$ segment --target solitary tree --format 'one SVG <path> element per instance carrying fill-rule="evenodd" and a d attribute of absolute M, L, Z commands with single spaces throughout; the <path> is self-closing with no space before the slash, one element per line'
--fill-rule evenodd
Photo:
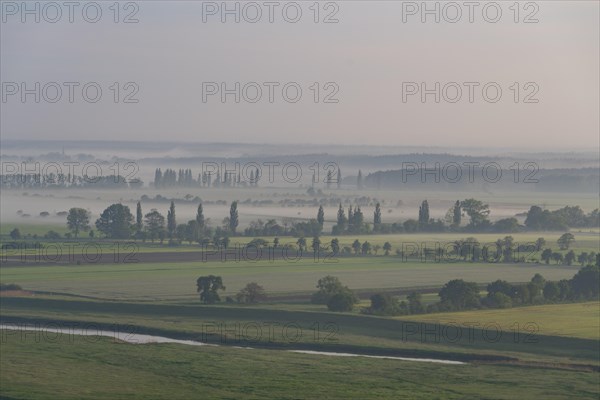
<path fill-rule="evenodd" d="M 367 310 L 369 313 L 379 315 L 396 315 L 401 313 L 401 308 L 397 298 L 387 293 L 377 293 L 370 297 L 371 302 L 371 306 Z"/>
<path fill-rule="evenodd" d="M 544 250 L 541 255 L 541 258 L 546 264 L 550 264 L 549 263 L 552 258 L 553 251 L 549 248 L 548 248 Z"/>
<path fill-rule="evenodd" d="M 243 303 L 257 303 L 266 299 L 266 296 L 264 288 L 256 282 L 249 282 L 244 288 L 240 290 L 236 296 L 238 302 Z"/>
<path fill-rule="evenodd" d="M 409 310 L 411 314 L 420 314 L 425 312 L 425 308 L 423 304 L 422 303 L 422 296 L 420 293 L 412 291 L 407 297 Z"/>
<path fill-rule="evenodd" d="M 340 168 L 338 166 L 337 175 L 337 188 L 340 189 L 341 185 L 342 177 Z"/>
<path fill-rule="evenodd" d="M 352 230 L 356 232 L 360 232 L 362 230 L 363 226 L 364 217 L 360 207 L 359 205 L 355 210 L 352 217 L 351 228 Z"/>
<path fill-rule="evenodd" d="M 315 236 L 312 241 L 312 245 L 311 246 L 314 252 L 319 252 L 320 248 L 321 242 L 320 238 L 317 236 Z"/>
<path fill-rule="evenodd" d="M 199 203 L 197 210 L 196 216 L 196 220 L 199 229 L 203 229 L 205 224 L 205 220 L 203 212 L 203 207 L 202 203 Z"/>
<path fill-rule="evenodd" d="M 84 209 L 80 208 L 71 208 L 67 216 L 67 224 L 68 228 L 72 231 L 75 237 L 77 237 L 80 231 L 86 231 L 90 229 L 89 221 L 90 217 L 88 211 Z"/>
<path fill-rule="evenodd" d="M 342 233 L 345 229 L 347 220 L 346 219 L 345 211 L 344 210 L 341 203 L 339 205 L 337 216 L 337 229 L 339 233 Z"/>
<path fill-rule="evenodd" d="M 186 240 L 191 244 L 199 239 L 199 231 L 196 220 L 189 220 L 187 224 L 185 226 L 185 231 L 184 235 L 185 239 Z"/>
<path fill-rule="evenodd" d="M 361 251 L 363 255 L 366 255 L 370 253 L 372 248 L 371 244 L 367 241 L 364 241 L 361 247 Z"/>
<path fill-rule="evenodd" d="M 573 296 L 580 299 L 598 299 L 600 290 L 600 268 L 597 266 L 590 266 L 592 265 L 581 268 L 575 275 L 571 281 Z"/>
<path fill-rule="evenodd" d="M 561 250 L 568 250 L 570 246 L 575 239 L 574 235 L 568 232 L 564 234 L 557 240 L 558 245 Z"/>
<path fill-rule="evenodd" d="M 544 238 L 540 237 L 541 238 L 536 239 L 535 243 L 536 251 L 541 251 L 541 249 L 545 246 L 546 242 Z"/>
<path fill-rule="evenodd" d="M 385 251 L 385 255 L 387 256 L 391 250 L 392 248 L 391 244 L 389 242 L 385 242 L 383 246 L 383 250 Z"/>
<path fill-rule="evenodd" d="M 557 252 L 553 252 L 552 255 L 552 259 L 558 264 L 563 261 L 563 257 L 564 258 L 562 254 Z"/>
<path fill-rule="evenodd" d="M 163 215 L 155 209 L 150 210 L 152 211 L 145 215 L 145 224 L 152 242 L 157 238 L 161 237 L 165 229 L 165 219 Z"/>
<path fill-rule="evenodd" d="M 354 220 L 354 213 L 351 205 L 350 204 L 348 211 L 348 215 L 347 220 L 348 228 L 349 232 L 352 228 Z"/>
<path fill-rule="evenodd" d="M 18 228 L 14 228 L 10 233 L 10 237 L 14 240 L 22 239 L 21 238 L 21 233 L 19 229 Z"/>
<path fill-rule="evenodd" d="M 326 304 L 329 299 L 335 294 L 343 290 L 344 287 L 338 278 L 333 276 L 328 275 L 318 280 L 317 287 L 318 291 L 312 295 L 311 302 L 317 304 Z"/>
<path fill-rule="evenodd" d="M 544 277 L 540 274 L 536 273 L 532 278 L 530 282 L 533 286 L 535 290 L 530 290 L 532 293 L 532 295 L 539 295 L 543 289 L 545 285 L 546 281 Z"/>
<path fill-rule="evenodd" d="M 373 246 L 373 250 L 376 256 L 378 253 L 378 252 L 381 248 L 382 247 L 378 244 L 377 244 Z"/>
<path fill-rule="evenodd" d="M 203 212 L 203 208 L 202 203 L 199 203 L 195 219 L 195 227 L 196 231 L 194 232 L 194 236 L 196 240 L 200 240 L 204 235 L 205 231 L 205 227 L 206 223 L 205 218 Z"/>
<path fill-rule="evenodd" d="M 136 210 L 136 232 L 138 236 L 141 234 L 143 227 L 143 216 L 142 212 L 141 203 L 137 201 Z"/>
<path fill-rule="evenodd" d="M 457 200 L 454 206 L 453 213 L 452 225 L 456 227 L 459 227 L 461 223 L 462 214 L 461 205 L 460 201 Z"/>
<path fill-rule="evenodd" d="M 105 209 L 95 223 L 96 228 L 107 237 L 115 239 L 126 239 L 130 237 L 133 219 L 133 216 L 130 211 L 129 207 L 123 205 L 119 203 L 112 205 Z"/>
<path fill-rule="evenodd" d="M 354 249 L 355 254 L 358 254 L 361 249 L 361 244 L 357 238 L 353 243 L 352 245 L 353 251 Z"/>
<path fill-rule="evenodd" d="M 552 281 L 548 281 L 545 285 L 543 289 L 543 296 L 546 300 L 553 301 L 558 299 L 560 295 L 560 288 L 557 282 Z"/>
<path fill-rule="evenodd" d="M 475 282 L 466 282 L 461 279 L 455 279 L 446 283 L 439 293 L 441 299 L 441 303 L 447 306 L 451 309 L 460 310 L 479 306 L 479 288 Z"/>
<path fill-rule="evenodd" d="M 427 200 L 424 200 L 419 208 L 419 213 L 418 220 L 421 225 L 425 225 L 429 223 L 430 216 L 429 213 L 429 206 Z"/>
<path fill-rule="evenodd" d="M 338 312 L 345 312 L 352 311 L 353 307 L 356 302 L 356 299 L 353 293 L 348 290 L 337 293 L 332 296 L 327 303 L 328 310 Z"/>
<path fill-rule="evenodd" d="M 565 254 L 564 259 L 564 260 L 567 265 L 571 266 L 573 262 L 576 258 L 575 254 L 573 250 L 571 250 Z"/>
<path fill-rule="evenodd" d="M 506 281 L 502 280 L 497 280 L 487 285 L 487 295 L 488 299 L 493 301 L 494 297 L 497 293 L 501 293 L 508 296 L 512 296 L 515 291 L 513 285 Z"/>
<path fill-rule="evenodd" d="M 167 227 L 170 239 L 173 239 L 177 227 L 175 211 L 175 206 L 173 201 L 171 201 L 170 207 L 167 214 Z"/>
<path fill-rule="evenodd" d="M 301 238 L 298 238 L 297 242 L 296 242 L 299 248 L 300 252 L 301 252 L 304 250 L 306 250 L 306 239 L 303 237 L 299 237 Z"/>
<path fill-rule="evenodd" d="M 336 255 L 338 254 L 340 250 L 340 246 L 339 241 L 337 238 L 333 238 L 331 241 L 331 249 L 333 254 Z"/>
<path fill-rule="evenodd" d="M 239 223 L 238 217 L 237 202 L 238 201 L 233 201 L 231 204 L 230 211 L 229 224 L 229 228 L 232 233 L 235 234 L 237 227 Z"/>
<path fill-rule="evenodd" d="M 324 211 L 322 205 L 320 205 L 318 210 L 317 217 L 317 221 L 321 227 L 322 229 L 324 222 Z"/>
<path fill-rule="evenodd" d="M 467 199 L 461 202 L 461 207 L 466 213 L 470 219 L 469 226 L 472 228 L 479 228 L 488 224 L 489 224 L 488 215 L 490 214 L 489 205 L 483 203 L 483 202 L 470 198 L 472 199 Z"/>
<path fill-rule="evenodd" d="M 223 247 L 224 249 L 228 249 L 230 243 L 230 239 L 229 236 L 225 236 L 221 239 L 220 243 Z"/>
<path fill-rule="evenodd" d="M 331 276 L 328 275 L 318 280 L 317 287 L 318 291 L 312 295 L 311 302 L 315 304 L 329 304 L 329 301 L 336 295 L 341 293 L 349 295 L 352 300 L 352 304 L 356 303 L 358 300 L 351 290 L 347 286 L 343 286 L 337 277 Z M 343 311 L 337 309 L 334 311 Z"/>
<path fill-rule="evenodd" d="M 358 171 L 357 182 L 357 189 L 360 190 L 363 188 L 363 180 L 362 171 L 360 170 Z"/>
<path fill-rule="evenodd" d="M 377 203 L 375 208 L 374 215 L 374 226 L 377 228 L 381 223 L 381 210 L 380 203 Z"/>
<path fill-rule="evenodd" d="M 225 287 L 220 276 L 210 275 L 208 276 L 202 276 L 197 279 L 197 292 L 200 293 L 200 300 L 206 304 L 213 304 L 220 301 L 220 298 L 218 294 L 218 290 L 225 290 Z"/>

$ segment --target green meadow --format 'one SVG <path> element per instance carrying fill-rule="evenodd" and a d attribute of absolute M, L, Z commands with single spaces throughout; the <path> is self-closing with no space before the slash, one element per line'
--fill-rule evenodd
<path fill-rule="evenodd" d="M 355 239 L 380 246 L 389 241 L 393 247 L 391 255 L 378 254 L 271 259 L 265 257 L 253 261 L 236 259 L 235 248 L 247 244 L 251 238 L 233 237 L 231 243 L 235 253 L 226 260 L 203 261 L 199 246 L 134 242 L 136 253 L 145 257 L 146 262 L 80 263 L 50 263 L 30 262 L 39 249 L 27 253 L 30 263 L 0 266 L 0 284 L 18 283 L 24 291 L 3 293 L 0 303 L 1 322 L 43 326 L 79 327 L 147 334 L 216 344 L 220 347 L 193 347 L 177 344 L 130 345 L 105 338 L 60 337 L 52 340 L 2 329 L 1 398 L 62 399 L 91 398 L 316 398 L 406 398 L 513 399 L 517 387 L 521 398 L 597 398 L 599 391 L 599 303 L 558 304 L 395 317 L 372 316 L 360 312 L 370 305 L 369 297 L 378 291 L 404 296 L 415 289 L 422 292 L 425 305 L 438 301 L 437 291 L 449 280 L 460 279 L 477 282 L 485 296 L 485 285 L 500 278 L 513 283 L 527 283 L 537 272 L 549 280 L 570 279 L 580 267 L 533 262 L 509 263 L 405 259 L 394 252 L 404 246 L 446 244 L 471 236 L 465 233 L 413 234 L 339 236 L 340 246 L 350 246 Z M 249 282 L 258 282 L 266 289 L 267 301 L 251 305 L 224 302 L 214 305 L 201 305 L 196 288 L 196 278 L 212 274 L 221 276 L 226 287 L 220 297 L 232 297 Z M 361 298 L 352 312 L 330 313 L 325 305 L 309 304 L 309 297 L 316 289 L 317 280 L 329 274 L 337 277 Z M 463 366 L 363 357 L 337 357 L 292 353 L 294 349 L 382 356 L 426 358 L 463 361 Z M 598 232 L 575 232 L 574 251 L 597 251 Z M 530 243 L 543 236 L 554 249 L 560 233 L 512 234 L 516 243 Z M 95 241 L 106 254 L 128 242 Z M 492 243 L 506 235 L 476 234 L 480 243 Z M 295 243 L 296 239 L 283 237 L 280 244 Z M 11 249 L 1 255 L 15 257 Z M 321 236 L 323 244 L 333 237 Z"/>
<path fill-rule="evenodd" d="M 499 366 L 478 364 L 446 365 L 381 359 L 334 357 L 299 354 L 282 351 L 241 349 L 222 347 L 195 347 L 173 344 L 132 345 L 113 342 L 110 338 L 89 339 L 61 337 L 52 342 L 36 342 L 32 335 L 21 341 L 16 335 L 1 343 L 2 359 L 0 371 L 3 398 L 12 399 L 103 399 L 184 399 L 195 398 L 256 399 L 274 398 L 283 399 L 321 398 L 336 399 L 396 399 L 400 398 L 423 399 L 441 398 L 452 399 L 514 399 L 516 389 L 520 398 L 564 399 L 570 398 L 595 399 L 598 393 L 598 374 L 508 365 Z"/>
<path fill-rule="evenodd" d="M 212 274 L 222 276 L 226 287 L 225 295 L 233 295 L 249 282 L 253 281 L 263 285 L 268 294 L 276 295 L 291 294 L 308 294 L 314 291 L 318 279 L 327 275 L 334 275 L 353 290 L 365 291 L 419 288 L 438 288 L 451 279 L 461 278 L 485 285 L 497 279 L 503 279 L 513 282 L 528 282 L 535 273 L 541 273 L 546 279 L 557 280 L 571 278 L 579 268 L 574 266 L 535 264 L 470 263 L 466 262 L 444 263 L 403 261 L 401 257 L 391 256 L 387 257 L 353 257 L 292 260 L 208 262 L 136 263 L 114 264 L 50 265 L 4 267 L 0 276 L 0 283 L 17 283 L 29 290 L 46 291 L 106 298 L 159 300 L 178 299 L 191 301 L 197 299 L 196 280 L 199 276 Z"/>

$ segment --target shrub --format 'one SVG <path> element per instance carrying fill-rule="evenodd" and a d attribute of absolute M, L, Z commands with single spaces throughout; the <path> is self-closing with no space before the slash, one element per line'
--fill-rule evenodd
<path fill-rule="evenodd" d="M 493 306 L 499 308 L 511 308 L 512 306 L 512 299 L 508 296 L 505 294 L 500 292 L 496 292 L 491 298 L 490 300 Z"/>
<path fill-rule="evenodd" d="M 257 303 L 266 299 L 264 288 L 260 285 L 255 282 L 249 282 L 236 296 L 236 298 L 239 303 Z"/>
<path fill-rule="evenodd" d="M 427 310 L 426 309 L 422 303 L 422 296 L 420 293 L 416 292 L 412 292 L 407 296 L 408 304 L 408 308 L 411 314 L 419 314 L 423 313 Z"/>
<path fill-rule="evenodd" d="M 370 297 L 371 302 L 371 306 L 367 310 L 368 313 L 376 315 L 398 315 L 403 314 L 400 303 L 399 304 L 398 299 L 386 293 L 377 293 Z M 407 309 L 406 303 L 404 301 L 405 309 Z"/>
<path fill-rule="evenodd" d="M 44 238 L 51 240 L 57 240 L 61 238 L 61 236 L 59 233 L 52 230 L 49 230 L 44 236 Z"/>
<path fill-rule="evenodd" d="M 14 228 L 10 233 L 10 237 L 14 240 L 22 239 L 21 238 L 22 236 L 20 231 L 18 228 Z"/>
<path fill-rule="evenodd" d="M 327 304 L 331 297 L 336 294 L 344 290 L 345 288 L 342 284 L 337 277 L 327 275 L 319 280 L 316 286 L 319 290 L 312 295 L 311 300 L 312 304 Z"/>
<path fill-rule="evenodd" d="M 0 284 L 0 291 L 11 291 L 22 290 L 22 288 L 20 285 L 14 284 Z"/>
<path fill-rule="evenodd" d="M 327 304 L 328 310 L 332 311 L 339 312 L 351 311 L 356 301 L 355 297 L 352 292 L 348 291 L 343 291 L 332 296 Z"/>
<path fill-rule="evenodd" d="M 556 282 L 551 281 L 546 283 L 543 289 L 543 295 L 546 300 L 553 301 L 557 300 L 560 296 L 560 288 L 558 283 Z"/>

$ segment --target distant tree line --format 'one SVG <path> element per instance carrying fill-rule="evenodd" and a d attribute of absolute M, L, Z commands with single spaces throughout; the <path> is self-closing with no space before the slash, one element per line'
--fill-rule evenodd
<path fill-rule="evenodd" d="M 218 292 L 226 289 L 221 276 L 209 275 L 199 277 L 196 282 L 196 289 L 201 301 L 205 304 L 214 304 L 220 302 L 221 298 Z M 267 296 L 264 287 L 255 282 L 250 282 L 236 294 L 235 298 L 238 303 L 251 304 L 262 302 L 267 300 Z M 229 304 L 234 301 L 232 297 L 227 297 L 226 300 Z"/>
<path fill-rule="evenodd" d="M 132 180 L 120 175 L 98 176 L 83 176 L 64 174 L 58 174 L 50 173 L 46 175 L 29 173 L 31 174 L 20 174 L 0 175 L 0 189 L 85 189 L 89 188 L 100 189 L 135 189 L 143 187 L 143 181 L 138 178 Z"/>
<path fill-rule="evenodd" d="M 406 301 L 401 301 L 396 297 L 386 293 L 379 293 L 371 296 L 371 305 L 363 312 L 379 315 L 402 315 L 428 313 L 469 310 L 485 308 L 507 308 L 519 306 L 566 302 L 599 300 L 600 280 L 600 267 L 596 265 L 589 265 L 582 268 L 569 280 L 565 279 L 558 281 L 546 281 L 541 274 L 535 274 L 530 282 L 522 284 L 514 284 L 501 280 L 497 280 L 487 285 L 487 293 L 485 297 L 481 297 L 478 283 L 455 279 L 447 282 L 438 293 L 440 301 L 427 306 L 423 305 L 421 293 L 413 292 L 408 295 Z"/>
<path fill-rule="evenodd" d="M 439 159 L 429 163 L 424 167 L 415 163 L 409 168 L 396 170 L 376 171 L 361 178 L 361 186 L 366 189 L 392 189 L 415 190 L 432 189 L 448 191 L 466 191 L 481 190 L 493 185 L 495 191 L 559 192 L 569 193 L 573 192 L 596 193 L 600 190 L 600 176 L 598 168 L 558 169 L 523 169 L 521 165 L 520 171 L 513 169 L 499 169 L 493 168 L 487 171 L 481 166 L 476 166 L 469 172 L 467 167 L 463 165 L 461 174 L 456 173 L 452 167 L 445 173 L 441 164 L 434 168 Z M 352 177 L 348 177 L 344 180 L 345 184 Z"/>
<path fill-rule="evenodd" d="M 578 206 L 567 206 L 554 211 L 544 210 L 538 206 L 531 206 L 525 221 L 525 225 L 528 230 L 564 230 L 571 228 L 598 227 L 600 224 L 600 213 L 598 208 L 587 214 Z"/>
<path fill-rule="evenodd" d="M 532 206 L 527 214 L 524 226 L 520 226 L 515 218 L 501 219 L 492 224 L 488 218 L 490 211 L 489 206 L 476 199 L 468 199 L 456 202 L 447 212 L 445 220 L 431 218 L 428 201 L 424 200 L 419 207 L 417 219 L 410 219 L 402 223 L 384 224 L 380 204 L 376 202 L 371 223 L 367 223 L 361 207 L 349 206 L 347 212 L 340 202 L 332 234 L 337 235 L 410 232 L 514 232 L 530 230 L 581 228 L 582 227 L 598 227 L 600 222 L 598 209 L 586 214 L 577 206 L 567 206 L 555 211 L 542 210 L 539 206 Z M 202 201 L 198 205 L 196 218 L 184 224 L 178 224 L 175 214 L 175 201 L 171 200 L 166 219 L 156 208 L 145 214 L 141 210 L 141 202 L 137 203 L 135 218 L 128 206 L 118 203 L 113 204 L 104 210 L 94 224 L 98 232 L 108 239 L 127 239 L 132 238 L 151 241 L 169 239 L 169 243 L 176 244 L 184 241 L 199 243 L 212 240 L 240 234 L 237 229 L 239 225 L 238 201 L 233 201 L 230 205 L 230 213 L 219 226 L 212 228 L 209 219 L 204 217 Z M 323 233 L 326 216 L 322 205 L 317 209 L 316 218 L 302 221 L 294 221 L 288 218 L 281 224 L 274 219 L 251 221 L 241 234 L 252 237 L 261 236 L 292 236 L 300 238 L 309 237 L 317 238 Z M 89 222 L 90 216 L 89 212 L 81 208 L 72 208 L 66 214 L 68 227 L 75 238 L 82 232 L 92 232 Z M 486 259 L 485 248 L 480 248 L 481 254 L 476 250 L 468 253 L 473 260 Z M 497 246 L 511 252 L 512 237 L 508 236 Z M 459 247 L 479 247 L 474 239 L 468 238 Z M 362 254 L 370 254 L 371 249 L 368 243 L 361 246 Z M 560 245 L 561 250 L 565 250 L 569 247 L 567 242 L 566 246 Z M 463 223 L 463 217 L 468 217 L 468 223 Z"/>
<path fill-rule="evenodd" d="M 405 301 L 386 293 L 376 293 L 370 297 L 371 303 L 369 307 L 362 309 L 364 313 L 378 315 L 403 315 L 444 312 L 491 308 L 508 308 L 519 306 L 566 302 L 591 301 L 600 299 L 600 267 L 589 265 L 582 268 L 571 278 L 558 281 L 546 281 L 541 274 L 535 274 L 529 283 L 513 284 L 503 280 L 497 280 L 487 285 L 485 298 L 481 296 L 479 285 L 475 282 L 470 282 L 459 279 L 449 280 L 438 292 L 439 301 L 425 306 L 421 294 L 415 291 L 408 294 Z M 318 290 L 311 295 L 311 303 L 326 305 L 330 311 L 343 312 L 351 312 L 359 301 L 358 296 L 335 276 L 328 275 L 318 280 L 316 287 Z M 196 282 L 200 300 L 206 304 L 213 304 L 221 301 L 218 292 L 226 289 L 220 276 L 209 275 L 199 277 Z M 267 298 L 263 287 L 255 282 L 250 282 L 235 296 L 238 303 L 255 303 L 263 301 Z M 233 298 L 228 298 L 227 302 L 233 302 Z"/>
<path fill-rule="evenodd" d="M 218 168 L 214 173 L 203 171 L 195 179 L 191 169 L 180 169 L 176 171 L 173 169 L 167 169 L 163 171 L 158 167 L 155 171 L 153 185 L 157 188 L 182 187 L 201 187 L 205 188 L 234 187 L 257 187 L 261 176 L 260 170 L 258 168 L 250 171 L 249 177 L 242 177 L 241 171 L 222 171 Z"/>

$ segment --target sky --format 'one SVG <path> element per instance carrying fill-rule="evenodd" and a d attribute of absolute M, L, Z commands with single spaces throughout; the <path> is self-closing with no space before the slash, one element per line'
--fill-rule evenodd
<path fill-rule="evenodd" d="M 0 139 L 59 140 L 98 140 L 342 144 L 354 145 L 515 147 L 529 150 L 599 148 L 599 115 L 599 3 L 595 1 L 547 1 L 525 2 L 477 2 L 471 11 L 460 2 L 427 2 L 429 9 L 439 8 L 439 23 L 435 14 L 424 13 L 422 2 L 366 1 L 319 2 L 316 8 L 313 1 L 264 3 L 227 2 L 227 7 L 240 9 L 238 16 L 224 12 L 221 2 L 185 1 L 181 2 L 149 1 L 121 3 L 117 13 L 112 1 L 100 1 L 97 8 L 74 8 L 70 22 L 69 9 L 58 2 L 59 10 L 41 1 L 38 15 L 25 12 L 21 2 L 3 2 L 0 29 L 0 76 L 2 84 Z"/>

